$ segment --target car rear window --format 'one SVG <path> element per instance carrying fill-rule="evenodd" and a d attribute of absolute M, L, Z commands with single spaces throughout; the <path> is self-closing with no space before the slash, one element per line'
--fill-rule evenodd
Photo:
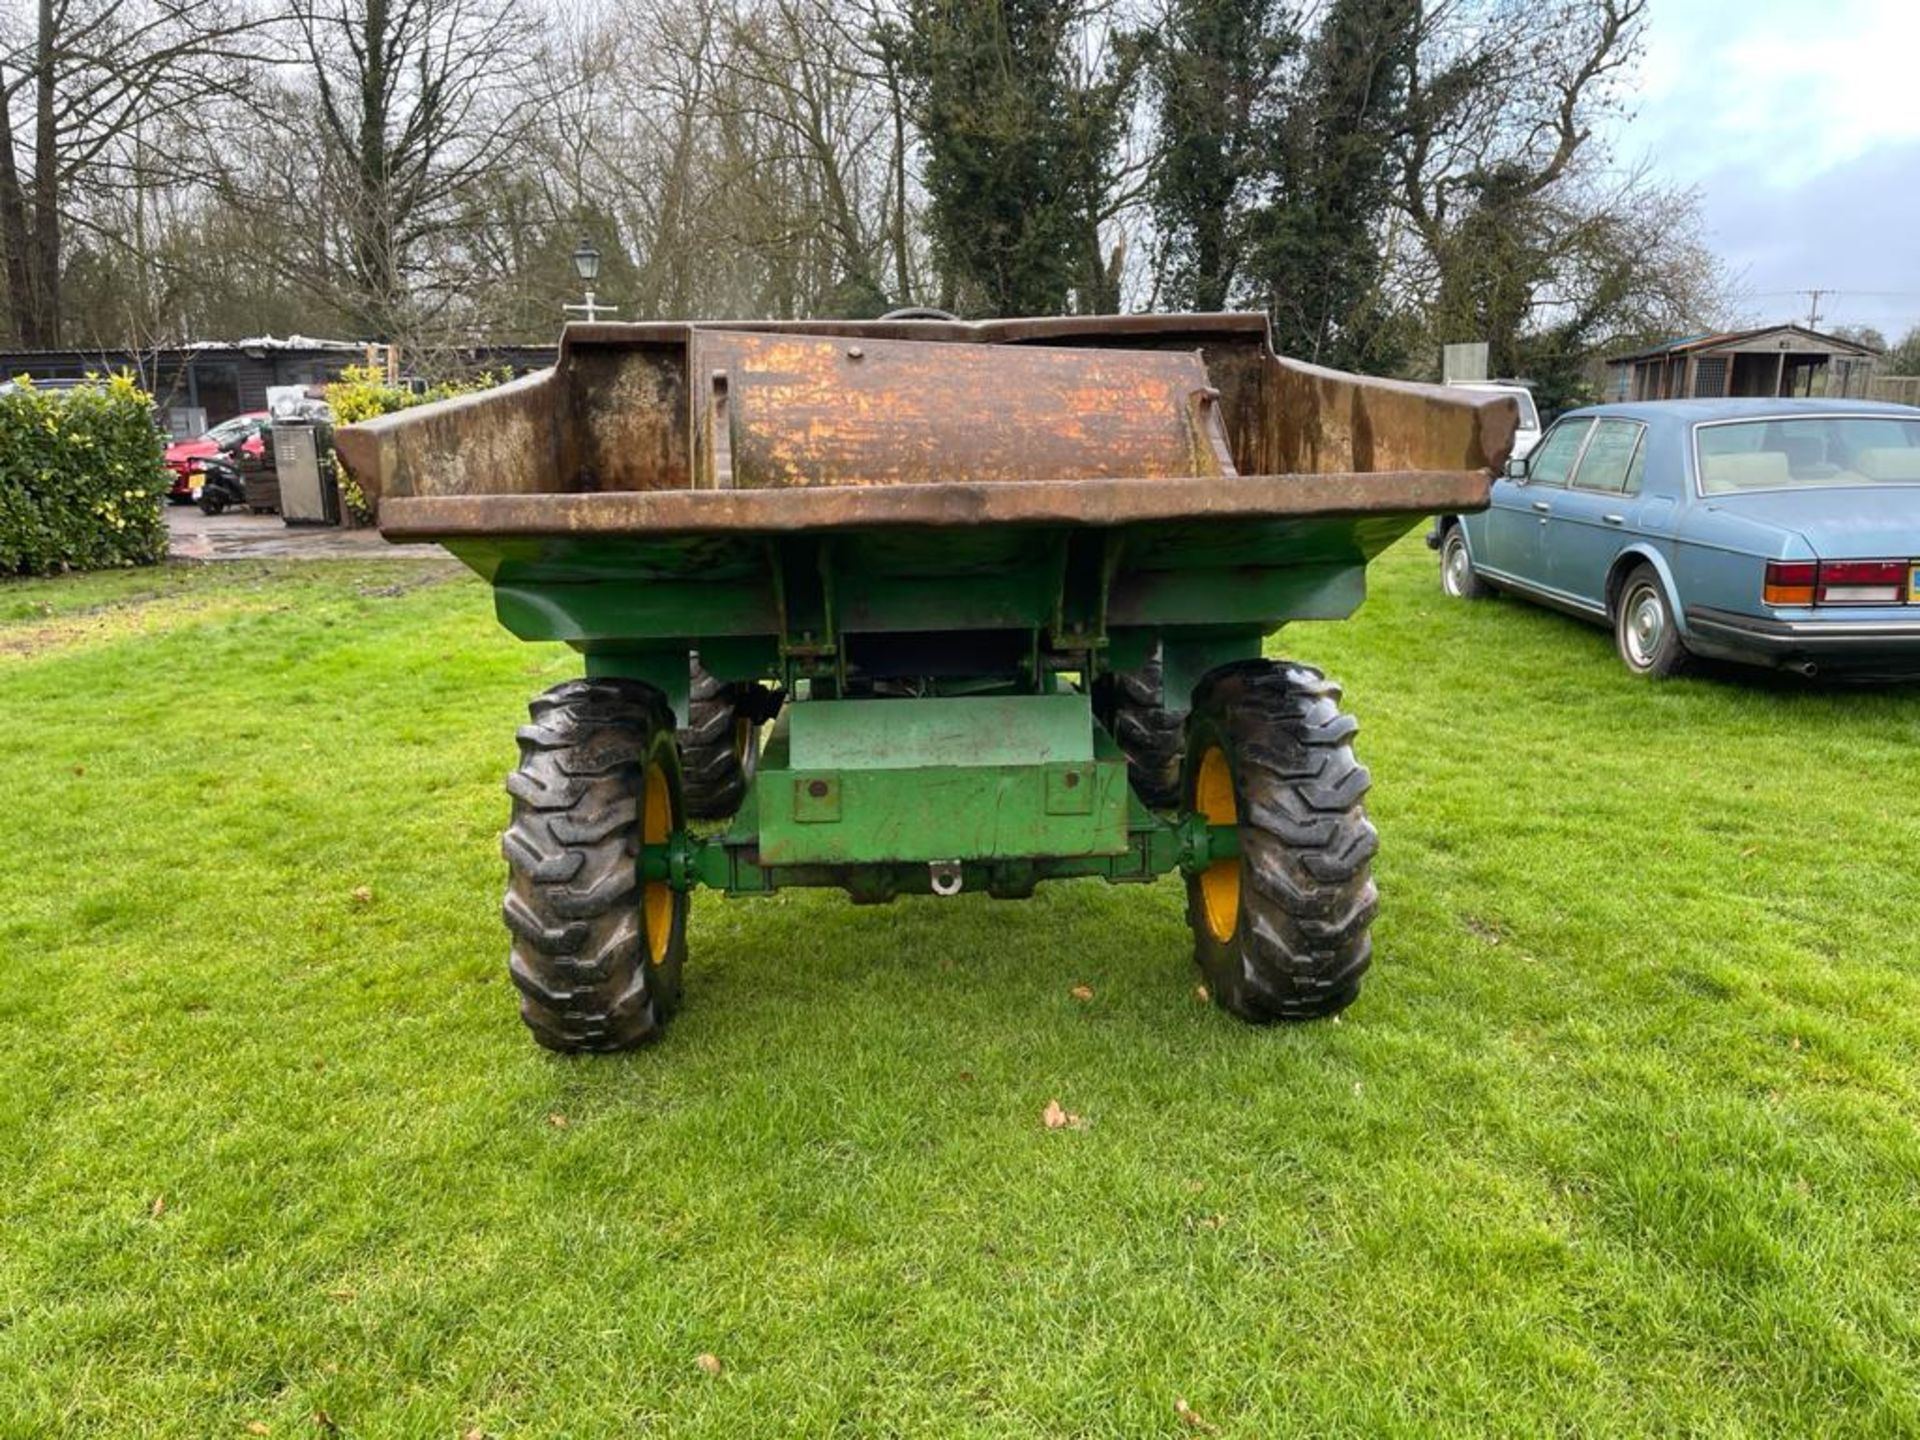
<path fill-rule="evenodd" d="M 1784 418 L 1704 424 L 1695 428 L 1695 443 L 1702 494 L 1711 495 L 1775 489 L 1886 484 L 1920 484 L 1920 419 L 1857 416 Z"/>
<path fill-rule="evenodd" d="M 229 419 L 211 428 L 203 438 L 217 442 L 223 442 L 234 437 L 247 434 L 259 424 L 258 420 L 247 415 Z"/>

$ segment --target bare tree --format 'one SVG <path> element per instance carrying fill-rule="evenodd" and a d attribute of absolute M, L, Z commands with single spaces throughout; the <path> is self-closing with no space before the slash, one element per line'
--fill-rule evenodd
<path fill-rule="evenodd" d="M 727 41 L 720 53 L 731 84 L 728 103 L 763 120 L 774 143 L 797 173 L 801 190 L 817 208 L 817 238 L 828 257 L 834 310 L 875 314 L 888 303 L 882 275 L 887 245 L 885 192 L 892 176 L 885 145 L 895 138 L 876 55 L 861 31 L 850 29 L 823 0 L 736 0 L 727 17 Z"/>
<path fill-rule="evenodd" d="M 14 14 L 0 36 L 0 243 L 9 319 L 18 342 L 31 347 L 57 346 L 63 331 L 63 258 L 79 197 L 143 183 L 133 154 L 142 130 L 244 84 L 260 54 L 260 19 L 231 0 L 35 0 L 29 15 Z"/>
<path fill-rule="evenodd" d="M 1541 194 L 1560 181 L 1590 147 L 1599 118 L 1615 111 L 1641 52 L 1648 0 L 1434 0 L 1422 7 L 1406 110 L 1401 191 L 1405 213 L 1428 246 L 1436 246 L 1462 209 L 1480 202 L 1495 182 L 1515 201 Z"/>
<path fill-rule="evenodd" d="M 1519 369 L 1527 337 L 1547 335 L 1561 348 L 1609 329 L 1634 328 L 1654 306 L 1642 305 L 1634 317 L 1632 287 L 1620 284 L 1621 267 L 1662 258 L 1644 225 L 1660 216 L 1693 224 L 1670 238 L 1673 255 L 1693 260 L 1685 245 L 1698 234 L 1697 208 L 1685 194 L 1662 191 L 1641 175 L 1619 176 L 1597 135 L 1604 121 L 1620 112 L 1641 49 L 1649 0 L 1437 0 L 1422 7 L 1406 98 L 1397 198 L 1404 229 L 1394 260 L 1399 291 L 1433 338 L 1487 339 L 1497 371 Z"/>
<path fill-rule="evenodd" d="M 471 254 L 472 198 L 521 162 L 535 120 L 551 102 L 540 54 L 545 33 L 532 9 L 506 0 L 292 0 L 289 22 L 301 63 L 284 71 L 270 106 L 257 119 L 273 157 L 263 165 L 259 139 L 226 169 L 225 194 L 263 221 L 262 238 L 277 246 L 282 273 L 317 299 L 350 315 L 368 335 L 412 341 L 439 325 L 456 324 Z"/>

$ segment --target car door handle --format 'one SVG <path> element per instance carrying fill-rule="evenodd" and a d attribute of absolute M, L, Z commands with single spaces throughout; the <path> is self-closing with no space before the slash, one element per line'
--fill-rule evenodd
<path fill-rule="evenodd" d="M 1617 513 L 1607 513 L 1602 516 L 1603 522 L 1610 525 L 1621 526 L 1625 524 L 1625 519 L 1624 515 Z"/>
<path fill-rule="evenodd" d="M 1549 503 L 1545 501 L 1534 501 L 1532 504 L 1532 509 L 1543 514 L 1550 513 L 1551 507 Z"/>

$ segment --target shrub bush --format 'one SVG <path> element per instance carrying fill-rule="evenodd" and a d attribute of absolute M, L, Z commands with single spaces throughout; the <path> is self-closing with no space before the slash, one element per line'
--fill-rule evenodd
<path fill-rule="evenodd" d="M 326 398 L 336 427 L 500 384 L 510 376 L 485 373 L 470 382 L 444 382 L 419 393 L 387 382 L 380 367 L 348 366 L 326 389 Z M 371 507 L 354 479 L 340 466 L 338 476 L 342 503 L 354 524 L 371 524 L 374 518 Z"/>
<path fill-rule="evenodd" d="M 170 480 L 163 463 L 163 441 L 155 429 L 150 398 L 127 376 L 117 376 L 71 391 L 40 391 L 25 381 L 0 397 L 0 574 L 41 574 L 153 563 L 165 556 L 167 532 L 160 508 Z"/>

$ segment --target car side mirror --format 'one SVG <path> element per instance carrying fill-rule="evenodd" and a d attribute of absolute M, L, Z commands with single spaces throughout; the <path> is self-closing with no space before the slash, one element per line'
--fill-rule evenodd
<path fill-rule="evenodd" d="M 1511 457 L 1506 461 L 1504 472 L 1506 478 L 1525 483 L 1528 477 L 1528 464 L 1526 459 L 1522 457 Z"/>

